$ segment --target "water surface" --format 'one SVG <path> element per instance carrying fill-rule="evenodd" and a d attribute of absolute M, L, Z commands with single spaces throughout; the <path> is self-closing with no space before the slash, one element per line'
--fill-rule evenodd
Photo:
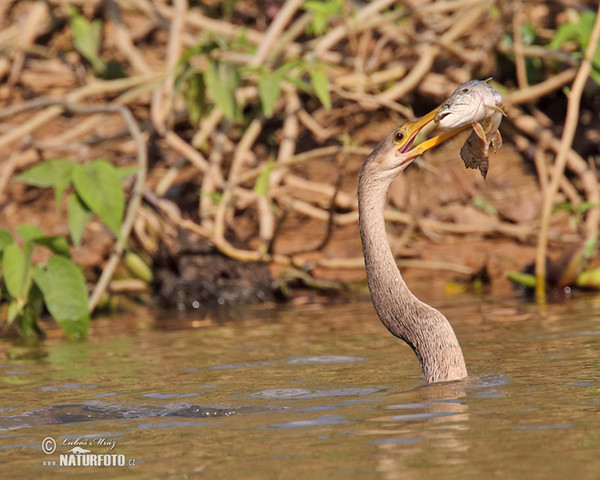
<path fill-rule="evenodd" d="M 87 476 L 96 477 L 177 478 L 312 479 L 405 479 L 459 478 L 600 479 L 600 301 L 590 297 L 550 307 L 544 317 L 534 307 L 521 305 L 515 300 L 470 298 L 432 302 L 444 312 L 454 326 L 464 351 L 471 377 L 465 381 L 423 386 L 418 364 L 410 348 L 387 333 L 366 301 L 327 307 L 308 305 L 302 307 L 256 308 L 232 312 L 227 319 L 144 313 L 94 321 L 89 342 L 67 343 L 55 331 L 41 348 L 25 348 L 6 341 L 0 345 L 0 462 L 13 478 Z M 125 466 L 97 467 L 50 466 L 46 462 L 59 462 L 60 455 L 73 456 L 77 445 L 92 454 L 121 454 L 127 460 Z M 41 448 L 48 450 L 54 440 L 56 449 L 47 455 Z"/>

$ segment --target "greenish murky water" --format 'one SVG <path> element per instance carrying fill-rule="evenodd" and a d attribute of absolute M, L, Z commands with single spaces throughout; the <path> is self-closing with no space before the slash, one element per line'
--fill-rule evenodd
<path fill-rule="evenodd" d="M 35 351 L 4 342 L 0 346 L 0 463 L 11 478 L 92 477 L 267 479 L 430 479 L 434 478 L 565 479 L 600 479 L 600 299 L 588 298 L 549 307 L 546 315 L 512 300 L 470 299 L 432 302 L 449 317 L 462 344 L 471 377 L 466 381 L 424 386 L 413 351 L 385 331 L 367 301 L 343 305 L 252 309 L 232 313 L 230 319 L 179 318 L 146 314 L 95 321 L 89 342 L 71 344 L 52 338 Z M 103 461 L 115 466 L 65 466 Z"/>

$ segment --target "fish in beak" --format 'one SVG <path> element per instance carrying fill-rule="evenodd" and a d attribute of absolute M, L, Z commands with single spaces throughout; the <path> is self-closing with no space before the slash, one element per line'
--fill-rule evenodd
<path fill-rule="evenodd" d="M 469 125 L 450 130 L 423 142 L 411 149 L 412 146 L 419 132 L 428 124 L 433 121 L 441 107 L 441 105 L 424 116 L 416 120 L 407 123 L 396 129 L 393 133 L 393 140 L 397 146 L 397 152 L 405 157 L 403 164 L 408 162 L 434 147 L 439 145 L 470 127 Z"/>

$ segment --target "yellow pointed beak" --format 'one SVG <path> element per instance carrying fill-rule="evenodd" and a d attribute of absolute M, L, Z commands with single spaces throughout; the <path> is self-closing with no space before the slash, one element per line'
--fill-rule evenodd
<path fill-rule="evenodd" d="M 408 123 L 404 125 L 411 137 L 414 133 L 419 131 L 433 120 L 438 111 L 440 107 L 439 106 L 424 116 L 417 119 Z"/>
<path fill-rule="evenodd" d="M 407 154 L 410 158 L 413 158 L 420 155 L 434 147 L 444 142 L 470 127 L 470 125 L 468 125 L 441 134 L 441 135 L 431 138 L 421 143 L 410 150 Z M 437 113 L 441 105 L 440 105 L 426 115 L 404 125 L 407 132 L 407 138 L 411 139 L 417 135 L 419 131 L 432 121 Z"/>

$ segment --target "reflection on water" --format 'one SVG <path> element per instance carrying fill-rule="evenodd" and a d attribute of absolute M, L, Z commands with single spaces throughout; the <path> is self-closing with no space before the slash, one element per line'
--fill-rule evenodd
<path fill-rule="evenodd" d="M 553 306 L 544 318 L 533 308 L 508 301 L 469 299 L 437 304 L 452 322 L 463 347 L 471 376 L 463 381 L 424 386 L 413 351 L 385 331 L 367 302 L 340 306 L 243 310 L 226 320 L 141 317 L 95 321 L 89 342 L 73 343 L 51 340 L 34 350 L 0 343 L 0 457 L 4 466 L 24 478 L 59 471 L 61 476 L 79 476 L 82 468 L 50 467 L 43 464 L 79 445 L 90 453 L 118 452 L 135 461 L 110 476 L 135 474 L 141 478 L 154 478 L 156 471 L 187 476 L 202 473 L 212 478 L 283 478 L 327 478 L 481 478 L 600 479 L 600 308 L 594 298 Z M 57 442 L 56 452 L 44 454 L 41 443 L 48 437 Z M 106 470 L 87 467 L 86 475 L 106 478 Z"/>

